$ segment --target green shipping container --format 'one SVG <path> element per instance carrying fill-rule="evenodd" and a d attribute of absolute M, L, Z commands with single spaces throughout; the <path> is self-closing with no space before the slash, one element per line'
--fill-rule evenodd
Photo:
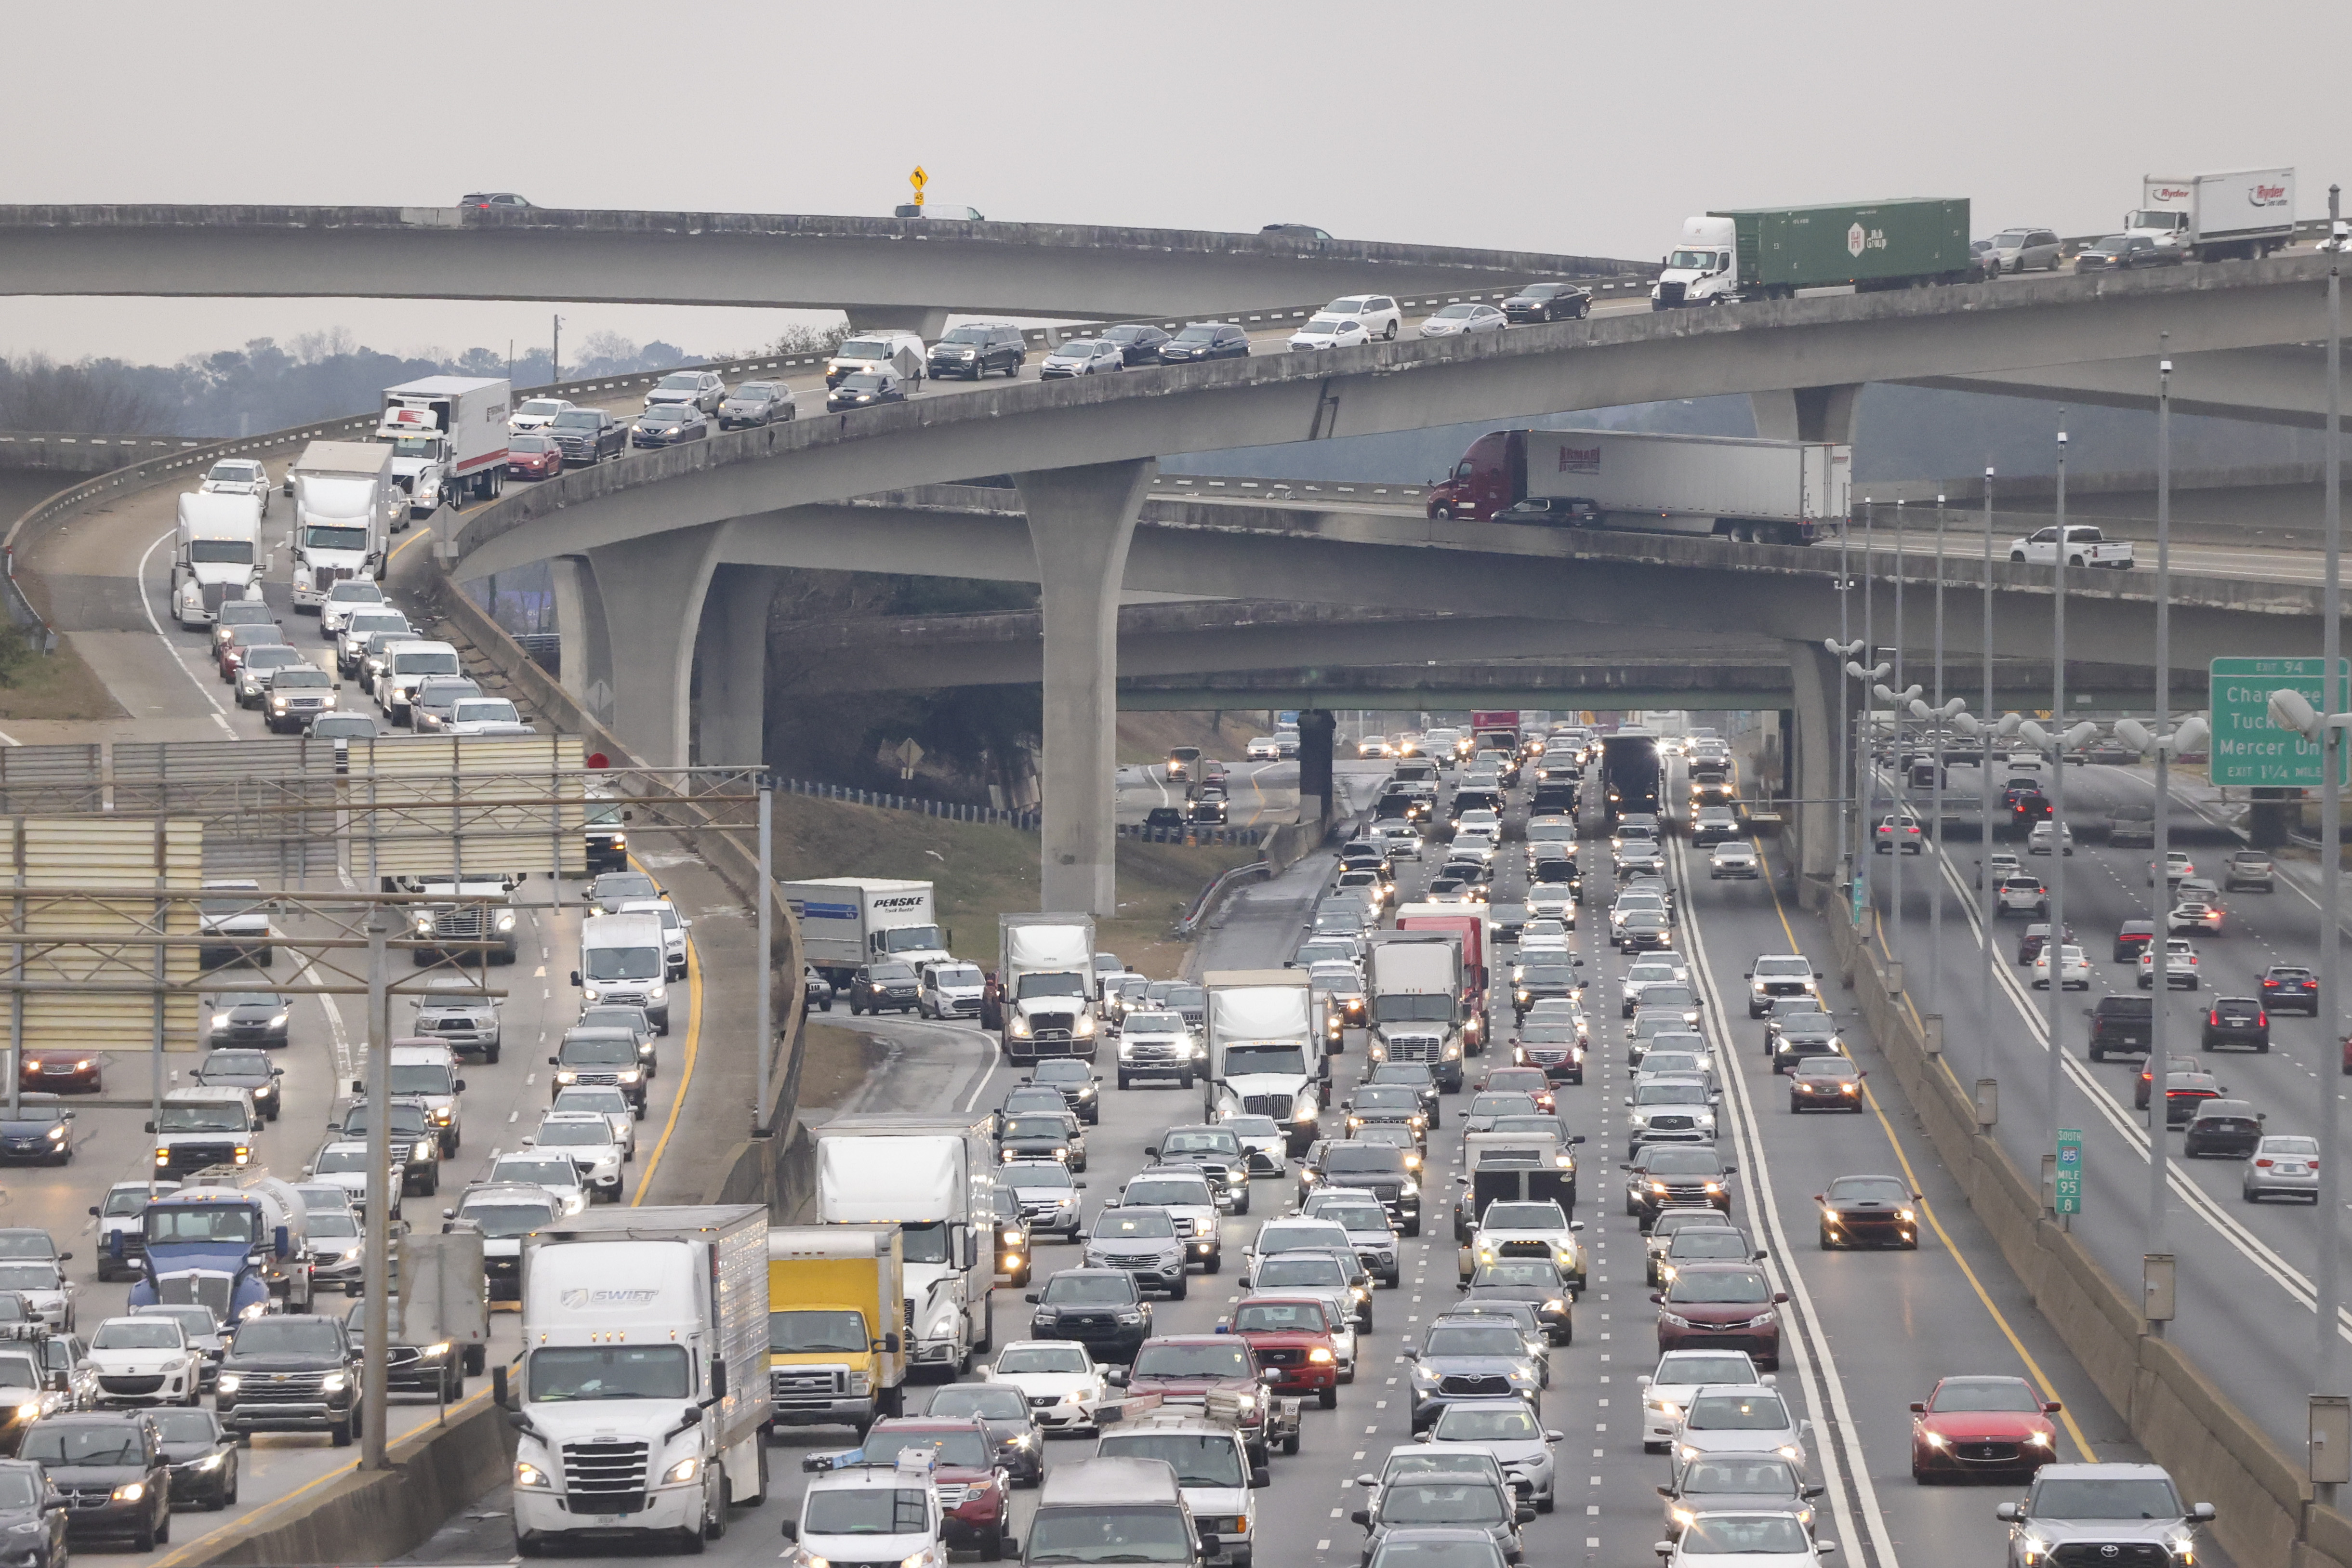
<path fill-rule="evenodd" d="M 1735 222 L 1740 287 L 1752 298 L 1812 287 L 1852 283 L 1861 289 L 1903 287 L 1920 281 L 1965 281 L 1969 259 L 1969 203 L 1968 199 L 1910 198 L 1867 203 L 1715 213 Z"/>

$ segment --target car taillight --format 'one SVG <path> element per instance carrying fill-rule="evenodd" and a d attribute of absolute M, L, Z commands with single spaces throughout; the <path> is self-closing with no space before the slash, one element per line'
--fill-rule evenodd
<path fill-rule="evenodd" d="M 2258 1014 L 2256 1022 L 2259 1027 L 2267 1028 L 2267 1012 L 2263 1010 Z"/>
<path fill-rule="evenodd" d="M 2209 1015 L 2209 1025 L 2217 1027 L 2221 1023 L 2217 1010 L 2210 1010 Z"/>
<path fill-rule="evenodd" d="M 2256 1166 L 2262 1168 L 2268 1168 L 2273 1164 L 2270 1158 L 2257 1158 L 2252 1162 Z"/>

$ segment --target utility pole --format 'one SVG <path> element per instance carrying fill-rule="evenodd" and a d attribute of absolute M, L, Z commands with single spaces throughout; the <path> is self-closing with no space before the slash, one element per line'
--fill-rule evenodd
<path fill-rule="evenodd" d="M 2325 582 L 2323 606 L 2322 714 L 2329 720 L 2346 710 L 2346 694 L 2339 677 L 2341 597 L 2342 340 L 2341 253 L 2328 272 L 2326 294 L 2326 416 L 2324 448 Z M 2339 993 L 2342 906 L 2341 786 L 2343 731 L 2330 722 L 2322 732 L 2320 985 L 2329 1025 L 2322 1041 L 2319 1082 L 2331 1084 L 2337 1076 L 2336 1051 L 2344 1037 L 2344 1009 Z M 2319 1214 L 2326 1218 L 2317 1234 L 2315 1391 L 2331 1395 L 2338 1389 L 2342 1182 L 2336 1165 L 2340 1145 L 2340 1099 L 2336 1093 L 2321 1092 Z M 2340 193 L 2330 186 L 2331 236 L 2340 211 Z"/>
<path fill-rule="evenodd" d="M 2166 334 L 2160 334 L 2157 455 L 2157 569 L 2156 590 L 2155 717 L 2159 739 L 2154 753 L 2155 800 L 2152 841 L 2154 862 L 2150 892 L 2155 972 L 2151 980 L 2150 1085 L 2147 1129 L 2149 1157 L 2146 1254 L 2166 1254 L 2168 1099 L 2168 1031 L 2169 958 L 2168 923 L 2170 883 L 2166 872 L 2169 851 L 2168 815 L 2168 775 L 2170 709 L 2168 631 L 2170 360 L 2162 356 Z"/>
<path fill-rule="evenodd" d="M 391 1039 L 387 943 L 396 928 L 394 907 L 381 903 L 370 912 L 364 927 L 368 942 L 367 1068 L 368 1151 L 363 1267 L 364 1312 L 362 1403 L 363 1470 L 386 1469 L 386 1373 L 389 1344 L 390 1213 L 397 1202 L 404 1159 L 396 1168 L 391 1157 L 389 1042 Z"/>
<path fill-rule="evenodd" d="M 756 896 L 761 979 L 757 988 L 756 1021 L 758 1043 L 758 1098 L 754 1112 L 752 1131 L 755 1137 L 767 1131 L 772 1092 L 776 1030 L 772 1012 L 772 905 L 774 901 L 772 829 L 772 778 L 763 771 L 758 780 L 757 801 L 759 870 Z"/>
<path fill-rule="evenodd" d="M 2047 1027 L 2049 1137 L 2044 1147 L 2054 1149 L 2057 1131 L 2063 1124 L 2062 1109 L 2064 1046 L 2059 1019 L 2063 1009 L 2065 925 L 2065 894 L 2064 731 L 2066 727 L 2065 643 L 2066 570 L 2066 471 L 2067 436 L 2063 427 L 2057 432 L 2056 523 L 2053 575 L 2051 855 L 2053 862 L 2049 932 L 2043 949 L 2050 962 Z"/>
<path fill-rule="evenodd" d="M 1989 465 L 1984 471 L 1983 534 L 1984 553 L 1980 644 L 1982 697 L 1979 760 L 1980 809 L 1978 858 L 1978 881 L 1983 964 L 1980 975 L 1979 1019 L 1990 1020 L 1993 1016 L 1993 988 L 1998 958 L 1994 945 L 1995 896 L 1990 862 L 1992 841 L 1993 805 L 1992 760 L 1995 722 L 1992 653 L 1993 638 L 1993 494 L 1995 469 Z M 1977 1075 L 1982 1077 L 1989 1061 L 1990 1041 L 1979 1032 L 1977 1048 Z"/>
<path fill-rule="evenodd" d="M 1845 644 L 1851 643 L 1850 604 L 1853 581 L 1849 565 L 1850 516 L 1840 520 L 1839 539 L 1839 604 L 1841 623 L 1838 657 L 1841 710 L 1839 839 L 1842 855 L 1847 862 L 1847 873 L 1839 882 L 1847 888 L 1850 902 L 1853 878 L 1860 873 L 1853 862 L 1853 823 L 1854 809 L 1854 780 L 1853 776 L 1852 706 L 1845 698 L 1844 664 L 1856 656 Z"/>
<path fill-rule="evenodd" d="M 1857 727 L 1855 758 L 1856 792 L 1860 799 L 1855 845 L 1855 875 L 1859 891 L 1855 910 L 1874 909 L 1874 900 L 1870 896 L 1869 872 L 1874 853 L 1875 769 L 1870 759 L 1872 680 L 1866 677 L 1859 684 L 1863 716 Z M 1863 568 L 1864 618 L 1864 622 L 1863 663 L 1874 669 L 1878 655 L 1874 635 L 1874 564 L 1873 559 L 1874 504 L 1865 497 Z"/>
<path fill-rule="evenodd" d="M 558 313 L 552 316 L 552 335 L 550 379 L 551 384 L 561 383 L 561 331 L 564 319 Z"/>
<path fill-rule="evenodd" d="M 1933 653 L 1933 680 L 1935 716 L 1931 736 L 1931 806 L 1927 829 L 1933 840 L 1927 852 L 1934 856 L 1935 873 L 1927 877 L 1930 904 L 1931 945 L 1928 986 L 1930 1012 L 1939 1017 L 1942 1013 L 1940 994 L 1941 946 L 1944 898 L 1942 893 L 1942 800 L 1948 716 L 1945 712 L 1944 649 L 1944 601 L 1946 497 L 1937 497 Z"/>
<path fill-rule="evenodd" d="M 1896 770 L 1894 800 L 1894 831 L 1890 842 L 1890 903 L 1893 957 L 1899 963 L 1906 951 L 1903 939 L 1904 913 L 1902 863 L 1912 820 L 1904 741 L 1906 622 L 1905 618 L 1906 516 L 1903 498 L 1895 502 L 1894 697 L 1888 704 L 1892 719 L 1891 753 Z"/>

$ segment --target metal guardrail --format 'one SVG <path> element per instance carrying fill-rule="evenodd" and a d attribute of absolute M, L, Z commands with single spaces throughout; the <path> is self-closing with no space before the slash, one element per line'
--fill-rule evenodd
<path fill-rule="evenodd" d="M 1178 939 L 1190 939 L 1215 910 L 1228 893 L 1245 878 L 1267 878 L 1275 873 L 1271 862 L 1262 859 L 1226 871 L 1202 889 L 1192 904 L 1171 926 L 1171 935 Z"/>

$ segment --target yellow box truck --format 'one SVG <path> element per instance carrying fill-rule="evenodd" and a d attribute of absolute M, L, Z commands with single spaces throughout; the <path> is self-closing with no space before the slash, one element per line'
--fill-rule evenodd
<path fill-rule="evenodd" d="M 852 1426 L 862 1435 L 877 1417 L 902 1415 L 907 1365 L 903 1248 L 900 1228 L 892 1224 L 846 1223 L 772 1228 L 769 1232 L 769 1375 L 776 1425 L 786 1426 Z"/>

